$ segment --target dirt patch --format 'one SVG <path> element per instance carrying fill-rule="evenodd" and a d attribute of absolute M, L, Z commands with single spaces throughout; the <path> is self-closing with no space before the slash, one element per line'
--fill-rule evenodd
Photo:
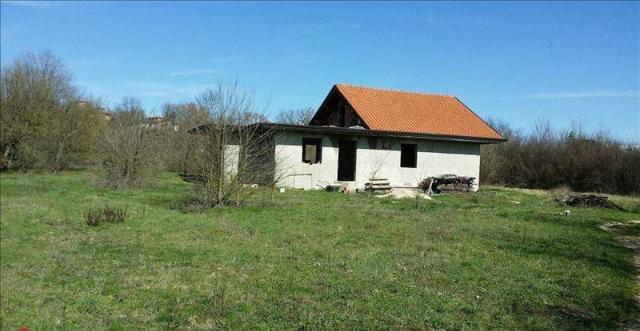
<path fill-rule="evenodd" d="M 633 259 L 633 263 L 636 269 L 636 282 L 639 288 L 640 286 L 640 220 L 633 220 L 625 223 L 615 222 L 607 223 L 601 226 L 601 228 L 612 233 L 617 240 L 632 251 L 634 255 Z M 640 312 L 635 317 L 621 326 L 621 330 L 640 330 Z M 635 299 L 638 311 L 640 311 L 640 293 L 636 293 Z"/>

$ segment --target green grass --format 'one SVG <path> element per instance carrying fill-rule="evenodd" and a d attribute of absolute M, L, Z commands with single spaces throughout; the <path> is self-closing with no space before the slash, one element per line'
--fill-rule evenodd
<path fill-rule="evenodd" d="M 366 195 L 345 195 L 337 193 L 288 191 L 278 195 L 277 207 L 270 204 L 267 193 L 254 196 L 248 206 L 216 208 L 197 213 L 183 213 L 179 207 L 192 188 L 172 174 L 163 174 L 155 186 L 144 190 L 115 190 L 92 187 L 90 172 L 71 172 L 61 175 L 1 174 L 1 279 L 1 329 L 14 330 L 24 325 L 34 329 L 163 329 L 252 328 L 367 329 L 392 328 L 445 329 L 611 329 L 634 315 L 633 295 L 639 291 L 634 283 L 630 252 L 597 226 L 606 222 L 640 219 L 639 213 L 573 207 L 569 218 L 559 214 L 568 207 L 554 204 L 545 194 L 489 187 L 474 195 L 440 196 L 415 206 L 415 200 L 368 199 Z M 83 211 L 107 205 L 128 208 L 128 219 L 122 224 L 85 225 Z"/>

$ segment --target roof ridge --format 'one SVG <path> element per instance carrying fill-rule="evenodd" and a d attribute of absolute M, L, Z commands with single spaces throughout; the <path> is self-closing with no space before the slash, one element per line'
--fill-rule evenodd
<path fill-rule="evenodd" d="M 388 88 L 384 88 L 368 86 L 352 84 L 348 83 L 336 83 L 335 86 L 340 87 L 338 86 L 351 87 L 373 90 L 391 92 L 396 92 L 412 94 L 432 96 L 440 96 L 447 97 L 456 98 L 456 96 L 448 94 L 441 94 L 424 92 L 409 90 L 403 90 Z"/>

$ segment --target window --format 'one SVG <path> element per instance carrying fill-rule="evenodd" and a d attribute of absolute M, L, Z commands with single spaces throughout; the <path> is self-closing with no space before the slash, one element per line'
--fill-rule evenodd
<path fill-rule="evenodd" d="M 303 148 L 302 153 L 302 160 L 303 162 L 312 164 L 317 163 L 321 163 L 322 155 L 322 139 L 318 138 L 303 138 L 302 145 Z"/>
<path fill-rule="evenodd" d="M 417 164 L 417 144 L 401 144 L 401 162 L 400 166 L 408 168 L 416 168 Z"/>

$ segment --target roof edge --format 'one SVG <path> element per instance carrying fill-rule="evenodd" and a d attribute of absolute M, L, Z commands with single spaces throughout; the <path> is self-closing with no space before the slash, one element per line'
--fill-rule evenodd
<path fill-rule="evenodd" d="M 337 84 L 334 84 L 327 95 L 325 97 L 320 105 L 312 117 L 309 121 L 309 123 L 314 122 L 312 121 L 316 118 L 327 102 L 327 101 L 334 91 L 335 90 L 337 90 Z"/>
<path fill-rule="evenodd" d="M 390 92 L 396 92 L 422 95 L 433 96 L 451 97 L 455 98 L 455 96 L 450 94 L 431 93 L 412 90 L 406 90 L 387 88 L 374 87 L 370 86 L 352 84 L 348 83 L 337 83 L 333 86 L 341 86 L 359 88 L 369 89 L 374 90 Z"/>
<path fill-rule="evenodd" d="M 396 131 L 346 128 L 341 127 L 327 126 L 300 125 L 276 123 L 256 123 L 255 125 L 267 128 L 277 128 L 285 130 L 324 133 L 349 134 L 367 136 L 387 136 L 395 138 L 420 139 L 429 140 L 450 141 L 467 142 L 483 144 L 493 144 L 507 142 L 509 139 L 502 138 L 474 137 L 449 135 L 431 134 Z"/>
<path fill-rule="evenodd" d="M 453 96 L 454 98 L 476 117 L 485 124 L 497 134 L 501 139 L 505 139 L 505 141 L 508 140 L 504 138 L 501 133 L 492 126 L 481 117 L 477 114 L 469 107 L 457 97 L 455 96 Z"/>

